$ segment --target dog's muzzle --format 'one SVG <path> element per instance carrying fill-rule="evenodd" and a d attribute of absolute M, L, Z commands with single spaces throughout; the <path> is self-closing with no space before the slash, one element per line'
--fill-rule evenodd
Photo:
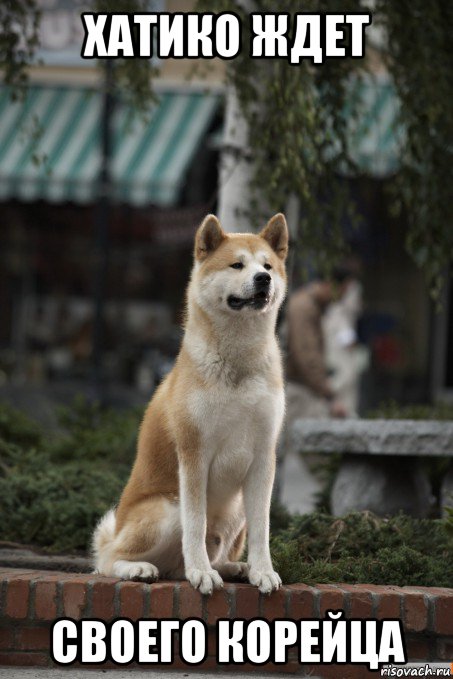
<path fill-rule="evenodd" d="M 262 309 L 270 302 L 270 292 L 271 276 L 265 272 L 261 272 L 254 275 L 254 284 L 255 292 L 250 298 L 242 298 L 232 295 L 228 297 L 227 302 L 230 308 L 236 310 L 240 310 L 245 307 L 246 307 L 258 310 Z"/>

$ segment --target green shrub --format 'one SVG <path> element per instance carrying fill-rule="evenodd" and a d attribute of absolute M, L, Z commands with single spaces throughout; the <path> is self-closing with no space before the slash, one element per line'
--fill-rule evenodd
<path fill-rule="evenodd" d="M 6 406 L 0 406 L 0 515 L 8 518 L 0 523 L 0 539 L 38 545 L 50 551 L 83 550 L 87 549 L 95 523 L 106 510 L 118 501 L 122 489 L 128 477 L 133 458 L 139 419 L 138 412 L 119 413 L 90 405 L 79 398 L 71 409 L 62 409 L 59 414 L 60 432 L 45 438 L 39 427 L 23 415 Z"/>
<path fill-rule="evenodd" d="M 40 447 L 43 442 L 43 433 L 39 425 L 22 413 L 5 403 L 0 403 L 0 441 L 4 441 L 14 443 L 25 448 L 30 447 Z"/>
<path fill-rule="evenodd" d="M 109 464 L 129 462 L 133 459 L 141 413 L 137 410 L 118 413 L 111 409 L 104 409 L 96 404 L 90 404 L 85 399 L 78 397 L 71 408 L 61 408 L 58 413 L 58 421 L 63 431 L 51 443 L 49 449 L 52 458 L 57 461 L 72 459 L 79 461 L 86 460 L 102 464 L 104 460 Z"/>
<path fill-rule="evenodd" d="M 127 475 L 127 468 L 122 470 L 124 474 L 122 480 L 117 470 L 97 469 L 90 465 L 81 465 L 73 461 L 56 466 L 47 453 L 31 448 L 27 454 L 11 445 L 9 452 L 10 466 L 4 465 L 0 477 L 0 514 L 7 519 L 1 523 L 0 534 L 2 539 L 37 544 L 52 551 L 83 550 L 87 548 L 94 525 L 98 519 L 118 498 Z"/>
<path fill-rule="evenodd" d="M 315 513 L 294 517 L 286 528 L 273 534 L 271 546 L 275 566 L 285 582 L 305 582 L 309 584 L 328 582 L 390 583 L 397 585 L 453 586 L 453 573 L 445 565 L 453 562 L 453 540 L 449 532 L 447 520 L 417 519 L 402 515 L 388 519 L 381 519 L 366 512 L 354 513 L 339 519 L 323 513 Z"/>
<path fill-rule="evenodd" d="M 444 402 L 440 402 L 434 405 L 428 404 L 418 404 L 402 405 L 393 400 L 383 402 L 375 409 L 368 412 L 365 417 L 372 419 L 399 419 L 422 420 L 437 420 L 444 421 L 453 420 L 453 404 Z"/>

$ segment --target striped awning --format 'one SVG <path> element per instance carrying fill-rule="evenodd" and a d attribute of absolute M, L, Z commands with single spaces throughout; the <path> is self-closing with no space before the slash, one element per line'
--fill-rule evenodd
<path fill-rule="evenodd" d="M 398 120 L 399 110 L 399 101 L 393 83 L 387 75 L 377 76 L 364 74 L 352 80 L 346 114 L 348 118 L 348 145 L 349 153 L 360 171 L 376 178 L 381 178 L 391 175 L 398 170 L 404 137 L 404 132 Z M 355 115 L 348 115 L 353 110 Z"/>
<path fill-rule="evenodd" d="M 12 198 L 28 201 L 42 199 L 52 202 L 65 202 L 88 203 L 96 200 L 99 188 L 98 180 L 101 162 L 101 128 L 102 98 L 100 93 L 91 89 L 76 89 L 68 87 L 48 87 L 32 86 L 23 100 L 12 102 L 8 88 L 0 89 L 0 201 Z M 113 119 L 112 198 L 117 201 L 140 206 L 152 203 L 162 206 L 175 205 L 183 187 L 187 171 L 219 105 L 220 97 L 215 94 L 192 92 L 168 92 L 162 94 L 146 120 L 121 102 L 116 105 Z"/>

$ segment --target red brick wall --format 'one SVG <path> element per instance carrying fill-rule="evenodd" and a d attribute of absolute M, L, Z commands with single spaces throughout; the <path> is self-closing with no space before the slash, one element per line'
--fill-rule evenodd
<path fill-rule="evenodd" d="M 313 587 L 298 584 L 286 586 L 269 596 L 260 595 L 257 589 L 245 584 L 228 584 L 211 597 L 203 597 L 185 582 L 161 582 L 150 585 L 91 575 L 68 574 L 46 571 L 0 569 L 0 665 L 22 665 L 49 666 L 49 625 L 56 617 L 87 618 L 97 617 L 107 621 L 117 617 L 126 617 L 130 619 L 175 617 L 182 620 L 192 617 L 201 617 L 211 630 L 218 618 L 237 617 L 248 619 L 256 617 L 294 619 L 324 616 L 328 609 L 343 609 L 349 618 L 400 618 L 403 623 L 409 659 L 453 661 L 453 589 L 359 585 L 320 585 Z M 344 679 L 376 676 L 360 666 L 341 666 L 341 675 Z M 287 666 L 249 667 L 255 671 L 271 670 L 293 672 L 302 671 L 295 657 L 291 658 Z M 317 666 L 302 668 L 322 677 L 338 677 L 338 666 Z M 209 655 L 201 669 L 216 669 L 214 633 L 210 630 Z M 188 667 L 177 658 L 175 667 Z"/>

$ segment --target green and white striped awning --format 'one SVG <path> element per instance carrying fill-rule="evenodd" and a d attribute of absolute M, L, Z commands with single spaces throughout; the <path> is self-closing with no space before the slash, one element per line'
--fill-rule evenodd
<path fill-rule="evenodd" d="M 12 102 L 8 88 L 0 89 L 0 201 L 12 198 L 28 201 L 42 199 L 52 202 L 65 202 L 88 203 L 96 200 L 101 159 L 101 128 L 102 97 L 99 92 L 89 89 L 32 86 L 23 100 Z M 114 200 L 139 206 L 152 203 L 162 206 L 175 205 L 184 185 L 186 173 L 219 105 L 219 96 L 215 94 L 171 92 L 162 94 L 146 121 L 125 105 L 117 104 L 113 118 L 112 191 Z"/>
<path fill-rule="evenodd" d="M 377 178 L 383 178 L 396 172 L 399 166 L 404 133 L 398 121 L 399 109 L 399 103 L 393 83 L 387 75 L 377 76 L 363 74 L 353 79 L 351 83 L 349 104 L 346 113 L 352 108 L 356 115 L 349 117 L 348 138 L 349 153 L 360 171 Z"/>

